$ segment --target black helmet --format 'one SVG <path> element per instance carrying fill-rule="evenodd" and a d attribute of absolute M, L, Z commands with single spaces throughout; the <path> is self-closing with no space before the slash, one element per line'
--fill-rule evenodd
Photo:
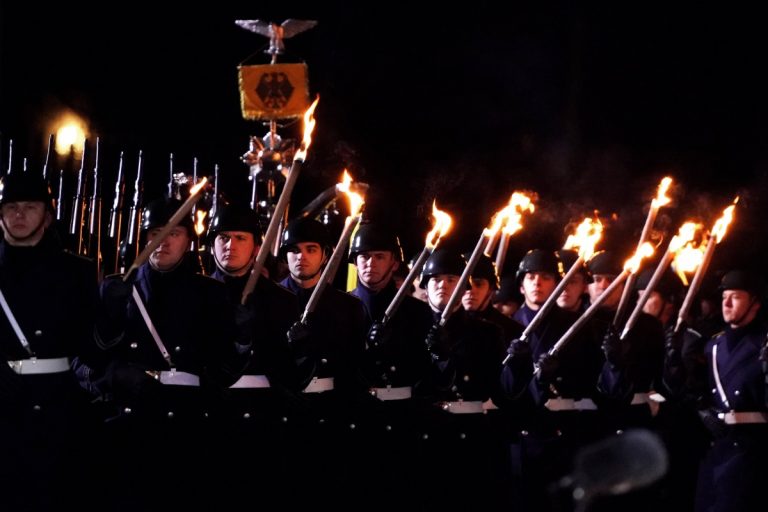
<path fill-rule="evenodd" d="M 314 242 L 319 244 L 325 251 L 329 251 L 331 246 L 330 239 L 324 224 L 310 217 L 301 217 L 291 221 L 286 227 L 283 232 L 281 245 L 279 251 L 281 258 L 285 258 L 289 248 L 303 242 Z"/>
<path fill-rule="evenodd" d="M 393 231 L 387 227 L 376 223 L 365 223 L 360 225 L 352 239 L 349 254 L 349 262 L 354 263 L 357 255 L 362 252 L 371 251 L 391 251 L 397 261 L 403 262 L 404 258 L 399 239 Z"/>
<path fill-rule="evenodd" d="M 682 282 L 676 273 L 668 268 L 662 275 L 655 289 L 657 291 L 668 300 L 674 300 L 680 295 L 684 287 Z M 646 289 L 655 271 L 656 270 L 648 268 L 639 273 L 635 284 L 635 290 L 640 291 Z"/>
<path fill-rule="evenodd" d="M 27 172 L 14 172 L 0 178 L 0 206 L 10 202 L 27 201 L 42 201 L 51 212 L 55 210 L 53 196 L 48 182 L 40 175 Z"/>
<path fill-rule="evenodd" d="M 587 266 L 591 275 L 610 275 L 617 276 L 623 272 L 623 262 L 619 260 L 618 256 L 610 251 L 604 250 L 596 252 L 588 262 Z"/>
<path fill-rule="evenodd" d="M 263 235 L 257 214 L 252 210 L 245 206 L 237 204 L 227 204 L 218 207 L 208 226 L 208 237 L 211 243 L 218 233 L 224 231 L 239 231 L 252 233 L 257 246 L 261 243 L 261 239 Z"/>
<path fill-rule="evenodd" d="M 183 204 L 180 200 L 166 197 L 152 201 L 145 206 L 142 213 L 142 220 L 141 227 L 142 231 L 146 231 L 157 228 L 162 227 L 167 224 L 170 219 Z M 191 215 L 184 215 L 179 225 L 186 228 L 191 237 L 194 233 L 193 221 Z"/>
<path fill-rule="evenodd" d="M 718 288 L 720 292 L 727 290 L 744 290 L 761 299 L 762 299 L 764 291 L 764 286 L 762 278 L 757 272 L 745 269 L 734 269 L 725 273 L 722 278 Z"/>
<path fill-rule="evenodd" d="M 432 253 L 427 260 L 422 270 L 419 285 L 422 288 L 426 288 L 428 282 L 431 277 L 442 274 L 456 275 L 460 277 L 466 265 L 466 261 L 460 253 L 451 249 L 438 247 Z"/>
<path fill-rule="evenodd" d="M 528 251 L 520 261 L 516 275 L 516 282 L 519 284 L 528 272 L 547 272 L 553 274 L 559 280 L 563 275 L 563 267 L 562 263 L 557 256 L 554 251 L 549 251 L 541 249 L 533 249 Z"/>
<path fill-rule="evenodd" d="M 562 263 L 564 272 L 565 274 L 570 270 L 577 260 L 579 256 L 577 251 L 570 249 L 561 249 L 555 252 Z M 578 268 L 577 272 L 583 274 L 587 283 L 593 282 L 593 280 L 586 265 L 582 262 Z"/>
<path fill-rule="evenodd" d="M 498 290 L 500 286 L 499 276 L 498 275 L 495 264 L 491 258 L 485 254 L 481 254 L 471 275 L 472 278 L 487 279 L 492 289 Z M 462 256 L 468 261 L 472 255 L 471 254 L 466 253 Z"/>
<path fill-rule="evenodd" d="M 520 290 L 520 286 L 514 275 L 506 275 L 501 277 L 500 281 L 500 285 L 493 299 L 494 303 L 510 301 L 514 301 L 520 303 L 524 302 L 523 296 Z"/>

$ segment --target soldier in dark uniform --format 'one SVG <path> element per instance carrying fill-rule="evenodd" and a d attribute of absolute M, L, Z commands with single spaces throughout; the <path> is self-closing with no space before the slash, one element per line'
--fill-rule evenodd
<path fill-rule="evenodd" d="M 601 398 L 597 385 L 604 362 L 600 340 L 578 330 L 554 352 L 555 345 L 581 314 L 581 311 L 556 307 L 549 310 L 548 314 L 525 340 L 513 340 L 508 350 L 509 356 L 502 371 L 502 384 L 512 407 L 518 409 L 523 421 L 520 442 L 519 471 L 522 475 L 523 499 L 519 502 L 523 510 L 535 510 L 542 508 L 560 509 L 567 501 L 556 492 L 555 484 L 571 471 L 573 457 L 579 449 L 600 439 L 606 432 L 599 406 Z M 526 272 L 526 266 L 521 266 L 519 274 Z M 550 268 L 556 268 L 559 264 L 550 262 Z"/>
<path fill-rule="evenodd" d="M 48 510 L 75 505 L 77 496 L 84 485 L 95 482 L 90 464 L 95 462 L 93 447 L 95 420 L 91 421 L 88 395 L 81 388 L 71 366 L 75 356 L 92 363 L 98 351 L 92 339 L 95 306 L 97 299 L 97 273 L 92 261 L 64 252 L 52 228 L 54 207 L 48 184 L 38 174 L 16 172 L 0 178 L 0 224 L 3 234 L 0 244 L 0 419 L 0 436 L 4 445 L 0 470 L 1 508 L 8 510 Z"/>
<path fill-rule="evenodd" d="M 514 275 L 506 275 L 500 277 L 500 285 L 493 298 L 493 306 L 506 317 L 512 318 L 514 314 L 520 307 L 524 300 L 515 279 Z"/>
<path fill-rule="evenodd" d="M 516 276 L 516 281 L 524 298 L 524 304 L 514 313 L 513 318 L 525 327 L 529 324 L 537 312 L 554 290 L 563 273 L 562 264 L 553 251 L 548 251 L 541 249 L 532 249 L 526 253 L 520 262 Z"/>
<path fill-rule="evenodd" d="M 365 347 L 366 323 L 366 311 L 360 299 L 329 286 L 325 287 L 316 304 L 316 309 L 307 316 L 306 322 L 296 321 L 288 331 L 288 340 L 299 367 L 307 370 L 312 377 L 309 383 L 299 395 L 300 402 L 295 409 L 299 417 L 290 424 L 296 429 L 289 455 L 294 461 L 292 471 L 306 474 L 309 469 L 315 469 L 306 481 L 307 489 L 303 497 L 316 507 L 319 501 L 326 506 L 348 504 L 353 500 L 347 472 L 357 470 L 344 463 L 350 459 L 359 417 L 354 405 L 371 398 L 360 374 L 361 361 Z M 325 226 L 314 219 L 305 217 L 290 221 L 283 234 L 279 255 L 288 262 L 289 276 L 280 283 L 297 295 L 300 309 L 294 318 L 300 318 L 319 281 L 330 252 L 331 245 Z"/>
<path fill-rule="evenodd" d="M 210 396 L 233 384 L 242 374 L 250 348 L 251 321 L 246 312 L 237 319 L 244 324 L 239 329 L 223 283 L 196 273 L 193 259 L 186 258 L 192 235 L 192 218 L 188 216 L 167 235 L 145 263 L 125 281 L 122 276 L 109 276 L 101 283 L 101 317 L 97 320 L 96 339 L 110 359 L 102 385 L 116 407 L 116 416 L 107 422 L 113 443 L 113 464 L 106 469 L 114 478 L 116 508 L 166 511 L 168 507 L 198 507 L 210 497 L 205 494 L 211 486 L 208 476 L 211 443 L 207 412 Z M 143 211 L 142 232 L 150 242 L 182 204 L 176 199 L 161 199 L 150 203 Z"/>
<path fill-rule="evenodd" d="M 556 300 L 559 307 L 568 311 L 583 313 L 589 306 L 589 299 L 587 291 L 587 287 L 592 280 L 586 265 L 582 263 L 577 271 L 570 279 Z M 562 249 L 555 252 L 563 264 L 563 270 L 566 274 L 572 267 L 578 259 L 578 252 L 566 249 Z"/>
<path fill-rule="evenodd" d="M 260 495 L 276 497 L 282 490 L 286 470 L 282 462 L 282 450 L 286 443 L 284 424 L 285 415 L 284 402 L 307 383 L 308 375 L 299 375 L 286 338 L 286 333 L 295 320 L 298 303 L 294 294 L 262 274 L 244 307 L 252 310 L 254 328 L 250 360 L 242 376 L 224 392 L 216 420 L 223 431 L 217 438 L 224 444 L 218 452 L 223 456 L 222 467 L 230 467 L 245 463 L 250 464 L 250 471 L 234 475 L 223 473 L 224 481 L 239 478 L 233 492 L 221 495 L 232 506 L 245 502 L 256 486 Z M 218 208 L 209 225 L 208 238 L 216 268 L 211 277 L 224 283 L 230 301 L 238 308 L 255 259 L 261 245 L 262 235 L 257 214 L 249 208 L 235 204 L 225 204 Z"/>
<path fill-rule="evenodd" d="M 425 481 L 430 506 L 436 509 L 458 510 L 490 507 L 499 508 L 506 504 L 507 489 L 500 485 L 497 469 L 504 461 L 503 442 L 495 437 L 483 404 L 500 396 L 499 375 L 506 347 L 499 326 L 470 315 L 457 302 L 454 310 L 446 314 L 447 322 L 441 327 L 440 321 L 466 264 L 460 253 L 448 247 L 441 246 L 434 251 L 424 266 L 420 286 L 426 287 L 435 322 L 428 335 L 426 341 L 432 360 L 430 375 L 419 385 L 419 393 L 433 403 L 432 417 L 425 435 L 427 465 Z"/>
<path fill-rule="evenodd" d="M 366 402 L 368 417 L 366 423 L 367 431 L 358 453 L 360 460 L 359 465 L 368 468 L 359 474 L 358 486 L 377 493 L 383 488 L 393 490 L 381 497 L 383 509 L 402 503 L 405 489 L 412 489 L 420 484 L 420 475 L 415 470 L 418 445 L 417 427 L 421 412 L 421 403 L 413 398 L 413 389 L 429 370 L 430 359 L 424 341 L 432 322 L 431 310 L 425 303 L 406 294 L 394 314 L 385 322 L 385 312 L 398 292 L 392 275 L 404 263 L 399 239 L 390 227 L 375 223 L 364 223 L 358 228 L 351 242 L 349 260 L 357 268 L 357 286 L 350 292 L 365 304 L 369 329 L 361 370 L 373 400 Z"/>
<path fill-rule="evenodd" d="M 720 286 L 722 294 L 722 313 L 726 326 L 723 332 L 712 338 L 707 344 L 705 350 L 709 392 L 704 397 L 707 407 L 701 414 L 711 434 L 711 445 L 705 455 L 700 469 L 696 497 L 696 512 L 747 511 L 764 510 L 763 490 L 768 477 L 768 409 L 766 389 L 766 372 L 768 368 L 768 348 L 766 344 L 766 328 L 762 312 L 764 293 L 761 276 L 753 271 L 740 269 L 728 272 L 723 276 Z"/>

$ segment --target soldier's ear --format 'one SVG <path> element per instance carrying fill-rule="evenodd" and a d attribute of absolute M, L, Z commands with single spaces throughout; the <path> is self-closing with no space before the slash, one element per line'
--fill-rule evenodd
<path fill-rule="evenodd" d="M 47 228 L 46 229 L 52 224 L 53 220 L 53 214 L 47 209 L 46 208 L 45 213 L 44 228 Z"/>

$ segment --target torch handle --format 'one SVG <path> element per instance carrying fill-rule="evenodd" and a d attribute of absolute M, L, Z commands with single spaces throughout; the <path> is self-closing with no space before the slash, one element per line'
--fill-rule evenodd
<path fill-rule="evenodd" d="M 623 340 L 636 323 L 641 313 L 651 294 L 657 286 L 672 260 L 673 254 L 668 248 L 655 270 L 650 280 L 644 289 L 626 323 L 620 337 Z"/>
<path fill-rule="evenodd" d="M 557 299 L 562 293 L 568 282 L 578 271 L 584 260 L 582 256 L 579 256 L 567 273 L 561 280 L 542 306 L 539 309 L 531 321 L 525 329 L 519 339 L 524 340 L 535 330 L 549 311 L 551 310 Z"/>
<path fill-rule="evenodd" d="M 439 325 L 444 326 L 452 314 L 454 309 L 464 292 L 470 276 L 481 256 L 486 240 L 486 236 L 484 232 L 479 239 L 477 244 L 459 279 L 453 292 L 441 315 Z"/>
<path fill-rule="evenodd" d="M 705 274 L 713 256 L 714 250 L 717 244 L 717 240 L 715 236 L 710 235 L 708 242 L 701 264 L 698 268 L 692 280 L 682 305 L 679 310 L 675 330 L 677 332 L 684 321 L 692 305 L 693 300 L 701 286 Z"/>
<path fill-rule="evenodd" d="M 421 270 L 432 251 L 428 246 L 425 246 L 421 253 L 413 265 L 404 281 L 397 292 L 390 304 L 385 311 L 382 323 L 387 323 L 393 316 L 406 295 L 408 290 L 414 281 L 417 275 Z"/>

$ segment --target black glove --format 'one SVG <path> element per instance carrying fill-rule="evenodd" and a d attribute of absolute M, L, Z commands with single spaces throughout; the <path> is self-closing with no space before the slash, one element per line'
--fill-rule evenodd
<path fill-rule="evenodd" d="M 541 354 L 537 363 L 538 371 L 537 378 L 539 382 L 547 384 L 556 382 L 559 371 L 561 366 L 560 359 L 557 355 L 546 352 Z"/>
<path fill-rule="evenodd" d="M 449 355 L 449 347 L 448 336 L 444 328 L 437 323 L 434 323 L 430 329 L 425 340 L 427 348 L 433 360 L 440 361 L 447 359 Z"/>
<path fill-rule="evenodd" d="M 702 409 L 697 411 L 702 422 L 705 427 L 714 438 L 721 438 L 726 436 L 728 429 L 724 421 L 719 418 L 717 410 L 711 409 Z"/>
<path fill-rule="evenodd" d="M 627 353 L 627 343 L 621 340 L 616 330 L 613 326 L 609 326 L 604 337 L 602 347 L 607 362 L 615 369 L 624 365 Z"/>
<path fill-rule="evenodd" d="M 374 322 L 369 330 L 366 338 L 367 342 L 367 347 L 369 350 L 378 348 L 388 343 L 389 340 L 392 334 L 392 329 L 389 323 L 378 322 Z"/>
<path fill-rule="evenodd" d="M 507 355 L 503 362 L 507 365 L 522 363 L 532 365 L 532 353 L 529 342 L 526 340 L 522 340 L 514 338 L 507 349 Z"/>
<path fill-rule="evenodd" d="M 300 320 L 294 323 L 287 332 L 288 344 L 295 348 L 304 347 L 309 343 L 311 336 L 311 330 L 309 322 L 309 318 L 304 323 Z"/>
<path fill-rule="evenodd" d="M 116 400 L 132 402 L 149 400 L 163 385 L 158 379 L 148 373 L 144 368 L 132 363 L 118 362 L 113 362 L 107 369 L 107 376 L 110 388 L 114 395 Z"/>
<path fill-rule="evenodd" d="M 680 329 L 676 331 L 673 325 L 666 329 L 664 334 L 665 340 L 666 359 L 667 363 L 677 366 L 682 364 L 682 355 L 683 339 L 686 328 L 682 323 Z"/>

